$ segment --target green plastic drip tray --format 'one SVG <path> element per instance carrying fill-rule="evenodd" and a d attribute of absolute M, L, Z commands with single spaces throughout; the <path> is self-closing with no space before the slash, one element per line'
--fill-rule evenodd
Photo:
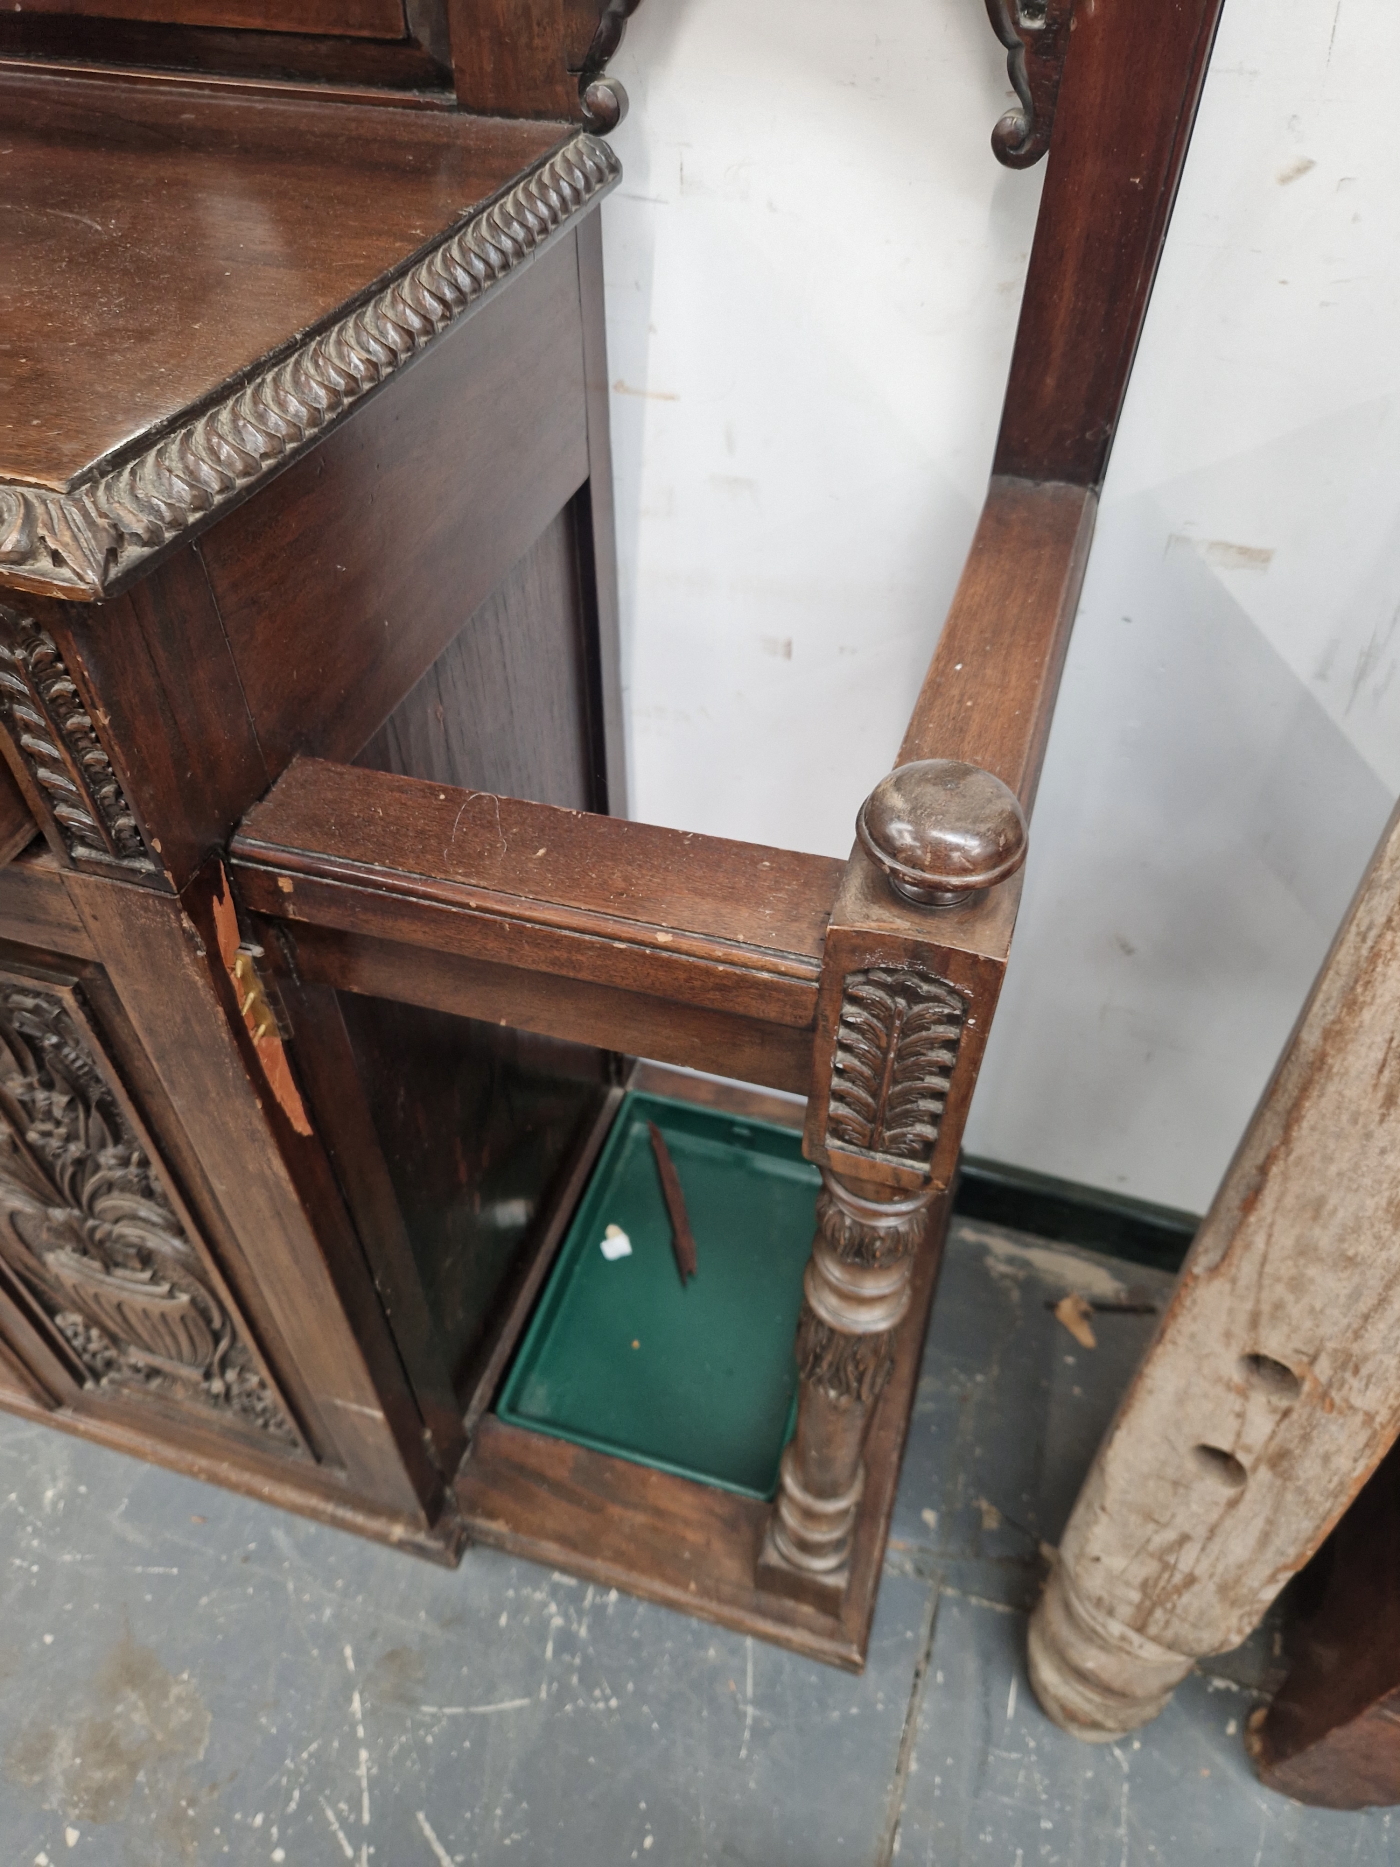
<path fill-rule="evenodd" d="M 510 1423 L 752 1497 L 770 1499 L 776 1487 L 779 1457 L 792 1429 L 796 1390 L 793 1346 L 805 1265 L 813 1238 L 818 1172 L 803 1160 L 795 1131 L 635 1092 L 625 1097 L 496 1405 L 499 1417 Z M 697 1245 L 697 1274 L 683 1288 L 672 1249 L 672 1232 L 647 1126 L 658 1126 L 674 1161 Z M 631 1242 L 631 1254 L 608 1261 L 601 1249 L 608 1225 L 618 1225 Z"/>

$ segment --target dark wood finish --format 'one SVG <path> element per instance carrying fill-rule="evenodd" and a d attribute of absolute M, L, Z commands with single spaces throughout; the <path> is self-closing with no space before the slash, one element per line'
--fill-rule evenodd
<path fill-rule="evenodd" d="M 457 99 L 465 109 L 512 117 L 581 117 L 578 76 L 595 34 L 605 0 L 448 0 Z"/>
<path fill-rule="evenodd" d="M 1081 487 L 994 477 L 955 596 L 895 763 L 935 757 L 962 760 L 991 772 L 1016 792 L 1028 817 L 1032 809 L 1058 688 L 1086 568 L 1097 505 L 1096 496 Z"/>
<path fill-rule="evenodd" d="M 327 102 L 312 111 L 300 102 L 205 95 L 196 111 L 180 88 L 44 79 L 0 71 L 0 115 L 8 151 L 0 226 L 8 260 L 0 286 L 0 322 L 7 333 L 0 401 L 38 413 L 0 430 L 0 477 L 61 490 L 165 428 L 300 333 L 312 331 L 411 260 L 433 236 L 459 223 L 560 142 L 559 128 L 419 112 L 389 112 Z M 63 264 L 51 264 L 55 223 L 63 228 Z M 139 315 L 146 303 L 161 306 L 160 320 Z"/>
<path fill-rule="evenodd" d="M 259 912 L 380 937 L 801 1028 L 810 1021 L 830 889 L 840 867 L 826 859 L 737 843 L 305 760 L 292 766 L 262 804 L 249 814 L 232 847 L 243 897 Z"/>
<path fill-rule="evenodd" d="M 464 1535 L 447 1480 L 512 1348 L 618 1098 L 613 1054 L 454 1016 L 336 995 L 295 968 L 295 942 L 267 923 L 263 952 L 218 863 L 234 824 L 301 745 L 554 801 L 572 810 L 606 804 L 618 687 L 608 498 L 588 482 L 609 459 L 598 240 L 578 251 L 575 226 L 618 171 L 605 148 L 556 124 L 495 124 L 210 85 L 54 77 L 0 70 L 18 181 L 9 209 L 48 219 L 49 237 L 20 240 L 11 401 L 39 414 L 0 466 L 1 744 L 24 808 L 0 788 L 0 943 L 0 996 L 14 986 L 51 1024 L 30 1074 L 72 1053 L 133 1176 L 151 1181 L 148 1249 L 180 1269 L 135 1280 L 78 1265 L 27 1223 L 0 1257 L 0 1404 L 450 1561 Z M 24 1166 L 0 1175 L 0 1213 L 24 1195 L 82 1225 L 93 1152 L 62 1188 L 4 1097 L 28 1079 L 23 1061 L 0 1069 L 0 1121 Z M 514 1233 L 450 1257 L 452 1200 L 525 1214 Z M 63 280 L 97 276 L 92 329 L 64 322 Z M 226 1417 L 260 1380 L 287 1433 Z M 453 1277 L 477 1306 L 455 1337 L 444 1331 Z M 3 864 L 42 825 L 50 847 Z M 118 332 L 89 369 L 97 322 Z M 78 346 L 82 369 L 55 353 L 53 332 Z M 104 272 L 106 232 L 123 244 Z"/>
<path fill-rule="evenodd" d="M 392 39 L 406 36 L 403 0 L 24 0 L 25 12 L 127 20 L 205 27 Z"/>
<path fill-rule="evenodd" d="M 811 1079 L 811 1026 L 779 1024 L 619 986 L 595 985 L 584 979 L 465 957 L 455 949 L 471 941 L 446 910 L 432 936 L 448 950 L 440 951 L 404 938 L 390 918 L 382 937 L 342 931 L 330 922 L 341 903 L 334 892 L 319 894 L 306 922 L 281 922 L 281 950 L 300 978 L 349 991 L 504 1025 L 576 1043 L 656 1057 L 685 1069 L 734 1072 L 739 1079 L 802 1095 Z M 245 871 L 234 871 L 241 889 Z"/>
<path fill-rule="evenodd" d="M 9 768 L 31 814 L 60 860 L 160 886 L 159 862 L 143 836 L 93 715 L 101 716 L 92 693 L 83 688 L 77 668 L 69 666 L 46 622 L 58 626 L 61 614 L 26 598 L 22 609 L 0 602 L 0 716 L 6 729 L 0 740 Z"/>
<path fill-rule="evenodd" d="M 317 1119 L 316 1127 L 349 1207 L 410 1384 L 431 1438 L 438 1468 L 451 1475 L 466 1450 L 461 1418 L 438 1327 L 413 1255 L 405 1219 L 371 1115 L 354 1051 L 335 993 L 323 988 L 300 988 L 283 979 L 281 996 L 292 1030 L 298 1038 L 296 1053 L 300 1076 Z"/>
<path fill-rule="evenodd" d="M 878 1403 L 895 1370 L 899 1330 L 911 1304 L 935 1190 L 927 1187 L 911 1196 L 890 1196 L 885 1186 L 851 1182 L 826 1171 L 817 1203 L 817 1234 L 806 1276 L 796 1339 L 799 1400 L 795 1432 L 782 1457 L 778 1489 L 758 1565 L 759 1586 L 836 1611 L 850 1583 L 853 1548 L 869 1473 L 865 1445 Z M 949 1204 L 946 1194 L 939 1203 L 940 1229 L 932 1257 L 940 1255 Z"/>
<path fill-rule="evenodd" d="M 114 854 L 146 856 L 150 866 L 144 875 L 125 865 L 117 872 L 178 891 L 224 842 L 247 802 L 267 788 L 268 775 L 226 636 L 197 550 L 189 545 L 164 560 L 152 574 L 96 613 L 88 606 L 22 598 L 23 610 L 53 639 L 63 671 L 89 701 L 88 713 L 136 831 Z M 83 857 L 83 866 L 114 871 L 116 864 Z M 73 837 L 59 838 L 75 853 Z"/>
<path fill-rule="evenodd" d="M 1017 170 L 1037 163 L 1049 147 L 1061 79 L 1073 25 L 1074 0 L 987 0 L 987 11 L 996 35 L 1007 49 L 1007 73 L 1020 105 L 1000 118 L 991 136 L 993 151 L 1003 165 Z"/>
<path fill-rule="evenodd" d="M 334 1210 L 308 1212 L 286 1157 L 296 1138 L 279 1128 L 257 1064 L 240 1045 L 229 1045 L 231 988 L 219 972 L 210 906 L 187 893 L 184 913 L 156 895 L 76 874 L 68 883 L 106 972 L 197 1156 L 221 1217 L 237 1242 L 238 1259 L 224 1266 L 312 1434 L 321 1462 L 340 1465 L 355 1490 L 428 1528 L 426 1516 L 410 1471 L 431 1495 L 434 1479 L 425 1471 L 421 1430 L 377 1304 L 345 1301 L 355 1268 L 336 1233 Z"/>
<path fill-rule="evenodd" d="M 19 963 L 0 970 L 0 1107 L 13 1142 L 0 1161 L 0 1257 L 41 1313 L 55 1354 L 74 1363 L 84 1384 L 139 1396 L 179 1415 L 192 1411 L 201 1424 L 251 1438 L 262 1451 L 292 1455 L 304 1451 L 301 1434 L 103 1042 L 79 974 L 33 971 Z"/>
<path fill-rule="evenodd" d="M 1013 874 L 1024 863 L 1027 838 L 1025 818 L 1014 792 L 991 773 L 962 760 L 930 759 L 903 764 L 879 783 L 861 808 L 857 820 L 857 837 L 864 851 L 887 878 L 896 895 L 917 905 L 947 908 L 963 904 Z"/>
<path fill-rule="evenodd" d="M 95 948 L 64 884 L 62 867 L 44 844 L 34 844 L 0 873 L 0 939 L 35 949 L 78 958 L 95 958 Z"/>
<path fill-rule="evenodd" d="M 172 24 L 7 12 L 0 15 L 0 60 L 14 69 L 29 67 L 39 75 L 83 78 L 120 76 L 125 84 L 153 80 L 178 86 L 188 95 L 269 89 L 316 106 L 335 96 L 342 101 L 402 108 L 451 110 L 451 64 L 444 33 L 435 26 L 433 0 L 420 0 L 411 10 L 429 15 L 411 39 L 389 42 L 346 37 L 188 27 Z"/>
<path fill-rule="evenodd" d="M 853 1671 L 862 1670 L 929 1311 L 947 1220 L 947 1201 L 937 1201 L 913 1282 L 910 1307 L 897 1335 L 894 1368 L 874 1413 L 865 1447 L 865 1486 L 850 1559 L 848 1585 L 832 1612 L 756 1584 L 757 1566 L 771 1508 L 767 1505 L 484 1417 L 455 1486 L 463 1518 L 472 1539 L 684 1611 Z"/>
<path fill-rule="evenodd" d="M 331 432 L 315 451 L 280 477 L 272 521 L 252 503 L 236 509 L 200 546 L 262 749 L 274 776 L 297 751 L 353 759 L 588 476 L 576 260 L 568 242 L 551 250 L 465 325 L 450 330 L 397 381 L 393 400 L 381 397 Z"/>
<path fill-rule="evenodd" d="M 1252 1715 L 1246 1741 L 1262 1782 L 1300 1802 L 1332 1808 L 1351 1809 L 1400 1803 L 1400 1446 L 1380 1464 L 1302 1580 L 1316 1598 L 1292 1630 L 1292 1667 L 1270 1705 Z"/>
<path fill-rule="evenodd" d="M 24 794 L 6 767 L 0 765 L 0 870 L 6 866 L 32 843 L 40 832 Z"/>
<path fill-rule="evenodd" d="M 584 810 L 601 807 L 590 723 L 588 633 L 583 619 L 574 512 L 572 505 L 556 515 L 504 580 L 451 641 L 356 758 L 359 766 L 458 787 Z"/>
<path fill-rule="evenodd" d="M 1138 0 L 1096 0 L 1076 5 L 993 472 L 1096 486 L 1102 481 L 1185 157 L 1223 0 L 1164 0 L 1147 21 Z"/>

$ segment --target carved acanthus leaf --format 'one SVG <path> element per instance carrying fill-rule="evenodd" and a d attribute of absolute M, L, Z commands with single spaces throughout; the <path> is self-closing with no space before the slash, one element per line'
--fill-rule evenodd
<path fill-rule="evenodd" d="M 62 495 L 12 484 L 0 487 L 0 562 L 88 598 L 110 593 L 147 556 L 203 523 L 296 457 L 342 414 L 404 365 L 537 252 L 621 175 L 612 150 L 592 135 L 582 134 L 351 315 L 304 343 L 284 361 L 254 377 L 242 389 L 123 465 L 74 491 Z"/>
<path fill-rule="evenodd" d="M 836 1331 L 805 1303 L 799 1317 L 795 1351 L 800 1378 L 823 1391 L 836 1405 L 871 1405 L 883 1390 L 894 1367 L 894 1331 L 856 1335 Z"/>
<path fill-rule="evenodd" d="M 1005 114 L 994 127 L 991 140 L 996 158 L 1007 167 L 1026 168 L 1040 160 L 1049 146 L 1065 57 L 1069 46 L 1074 0 L 986 0 L 989 19 L 999 40 L 1007 49 L 1007 74 L 1019 100 L 1019 107 Z"/>
<path fill-rule="evenodd" d="M 826 1145 L 877 1161 L 927 1169 L 932 1157 L 958 1051 L 966 1009 L 961 995 L 947 982 L 916 970 L 874 968 L 846 976 L 832 1067 Z"/>
<path fill-rule="evenodd" d="M 911 1257 L 925 1236 L 930 1208 L 924 1203 L 911 1210 L 902 1208 L 891 1218 L 877 1225 L 846 1210 L 826 1185 L 817 1195 L 816 1214 L 820 1232 L 838 1259 L 853 1266 L 871 1268 L 893 1265 Z"/>
<path fill-rule="evenodd" d="M 48 1313 L 93 1385 L 159 1395 L 251 1426 L 280 1450 L 301 1450 L 300 1438 L 262 1374 L 228 1309 L 211 1287 L 197 1254 L 119 1103 L 87 1048 L 88 1036 L 62 997 L 26 984 L 0 983 L 0 1254 Z"/>

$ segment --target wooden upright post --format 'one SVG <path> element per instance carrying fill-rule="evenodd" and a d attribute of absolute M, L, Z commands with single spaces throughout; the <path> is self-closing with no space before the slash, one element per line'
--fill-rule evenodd
<path fill-rule="evenodd" d="M 1400 1232 L 1400 814 L 1393 818 L 1183 1270 L 1174 1299 L 1082 1488 L 1029 1636 L 1030 1677 L 1043 1707 L 1064 1729 L 1105 1741 L 1153 1718 L 1197 1657 L 1229 1649 L 1248 1635 L 1285 1583 L 1315 1551 L 1400 1432 Z"/>
<path fill-rule="evenodd" d="M 862 1453 L 874 1411 L 893 1366 L 896 1331 L 910 1304 L 911 1281 L 934 1199 L 948 1186 L 980 1045 L 977 1026 L 989 1019 L 1000 972 L 962 971 L 967 959 L 938 942 L 939 910 L 963 909 L 1020 869 L 1026 851 L 1026 821 L 1014 795 L 997 777 L 963 761 L 925 760 L 902 766 L 879 784 L 857 817 L 859 848 L 828 937 L 822 984 L 827 1007 L 805 1145 L 824 1170 L 816 1237 L 806 1275 L 796 1346 L 800 1383 L 796 1432 L 783 1457 L 778 1493 L 759 1563 L 759 1585 L 828 1605 L 844 1591 L 864 1483 Z M 861 880 L 877 891 L 868 912 L 859 912 Z"/>

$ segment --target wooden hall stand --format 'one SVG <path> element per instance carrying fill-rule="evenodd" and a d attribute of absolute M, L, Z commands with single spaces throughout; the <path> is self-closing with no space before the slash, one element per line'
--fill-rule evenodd
<path fill-rule="evenodd" d="M 1012 166 L 1051 152 L 992 481 L 966 568 L 892 775 L 867 799 L 849 863 L 668 831 L 605 814 L 623 800 L 597 203 L 619 171 L 599 136 L 622 106 L 603 69 L 631 5 L 479 0 L 358 13 L 309 3 L 282 45 L 260 9 L 152 5 L 148 20 L 81 20 L 43 8 L 0 31 L 8 171 L 6 335 L 18 337 L 0 453 L 0 574 L 8 848 L 45 834 L 0 873 L 0 1206 L 0 1400 L 11 1408 L 450 1561 L 470 1535 L 853 1667 L 862 1663 L 960 1139 L 1009 949 L 1030 812 L 1111 441 L 1194 115 L 1218 0 L 1168 0 L 1148 24 L 1131 0 L 992 0 L 1021 103 L 992 139 Z M 622 1090 L 625 1055 L 714 1072 L 808 1097 L 804 1149 L 826 1175 L 799 1333 L 799 1420 L 773 1507 L 503 1424 L 490 1402 Z"/>

